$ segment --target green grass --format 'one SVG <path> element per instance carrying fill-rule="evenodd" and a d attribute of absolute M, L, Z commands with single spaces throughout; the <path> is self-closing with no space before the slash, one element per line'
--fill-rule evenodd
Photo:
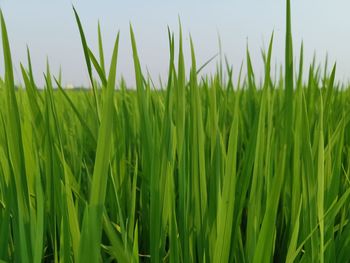
<path fill-rule="evenodd" d="M 1 13 L 1 27 L 5 67 L 5 75 L 0 84 L 0 262 L 345 262 L 350 262 L 350 87 L 335 81 L 336 65 L 330 70 L 313 62 L 304 73 L 302 46 L 296 67 L 293 54 L 290 1 L 287 0 L 285 66 L 280 78 L 271 78 L 271 60 L 273 49 L 273 34 L 268 50 L 262 54 L 266 71 L 262 82 L 256 81 L 248 49 L 246 62 L 247 76 L 239 75 L 237 83 L 233 82 L 233 69 L 228 65 L 219 63 L 215 74 L 198 78 L 203 65 L 197 65 L 194 44 L 191 38 L 191 68 L 185 69 L 181 26 L 176 50 L 174 34 L 169 30 L 169 68 L 167 82 L 163 88 L 154 89 L 152 81 L 143 74 L 136 43 L 136 38 L 130 25 L 130 34 L 137 89 L 127 89 L 125 82 L 116 83 L 119 34 L 116 39 L 108 71 L 105 62 L 101 29 L 98 25 L 98 55 L 93 54 L 86 41 L 83 28 L 78 15 L 74 9 L 92 89 L 82 90 L 65 90 L 61 83 L 61 76 L 53 76 L 48 65 L 45 74 L 45 88 L 38 89 L 33 76 L 29 50 L 27 66 L 20 65 L 24 87 L 15 87 L 10 47 L 4 19 Z"/>

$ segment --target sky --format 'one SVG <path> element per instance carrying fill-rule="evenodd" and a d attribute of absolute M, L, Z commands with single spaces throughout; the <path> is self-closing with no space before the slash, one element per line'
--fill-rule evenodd
<path fill-rule="evenodd" d="M 27 66 L 26 47 L 30 49 L 35 77 L 38 84 L 43 85 L 43 74 L 48 59 L 52 72 L 57 75 L 61 66 L 64 85 L 88 85 L 88 77 L 77 25 L 73 14 L 72 5 L 76 8 L 81 19 L 88 43 L 92 50 L 97 52 L 97 25 L 100 20 L 105 52 L 105 60 L 108 65 L 116 34 L 120 30 L 120 45 L 117 71 L 119 80 L 122 75 L 130 86 L 135 84 L 129 29 L 129 22 L 133 26 L 143 70 L 149 74 L 156 83 L 159 78 L 166 79 L 169 56 L 167 26 L 173 31 L 178 41 L 179 17 L 183 28 L 186 64 L 188 70 L 190 65 L 189 36 L 193 38 L 198 66 L 219 52 L 219 35 L 222 43 L 222 52 L 233 67 L 236 77 L 242 62 L 245 60 L 245 49 L 248 44 L 256 75 L 262 77 L 263 69 L 261 50 L 267 48 L 272 32 L 274 32 L 273 62 L 278 68 L 284 60 L 285 16 L 285 0 L 242 0 L 220 1 L 198 0 L 162 1 L 158 0 L 138 1 L 134 0 L 124 1 L 98 1 L 94 0 L 74 1 L 62 0 L 58 1 L 30 0 L 0 0 L 0 5 L 6 21 L 10 42 L 16 83 L 23 83 L 20 71 L 20 62 Z M 348 13 L 350 9 L 350 0 L 294 0 L 292 4 L 292 23 L 294 55 L 297 60 L 301 42 L 304 42 L 305 64 L 310 63 L 315 53 L 318 62 L 323 62 L 328 53 L 329 64 L 337 63 L 337 79 L 343 81 L 350 81 L 350 17 Z M 217 61 L 213 61 L 204 69 L 204 74 L 214 73 Z M 0 75 L 4 72 L 2 51 L 0 54 Z"/>

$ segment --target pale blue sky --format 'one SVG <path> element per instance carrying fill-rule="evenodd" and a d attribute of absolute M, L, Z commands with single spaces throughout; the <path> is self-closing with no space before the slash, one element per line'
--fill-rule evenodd
<path fill-rule="evenodd" d="M 275 31 L 273 63 L 283 63 L 284 56 L 285 0 L 198 1 L 162 1 L 158 0 L 138 1 L 95 1 L 91 0 L 77 1 L 62 0 L 58 1 L 20 0 L 12 1 L 0 0 L 0 6 L 6 19 L 17 83 L 22 81 L 19 71 L 19 62 L 26 64 L 26 44 L 30 48 L 36 80 L 41 86 L 47 55 L 53 72 L 57 73 L 61 64 L 64 83 L 76 85 L 87 84 L 88 80 L 78 31 L 72 9 L 73 3 L 80 15 L 89 44 L 95 51 L 97 46 L 97 20 L 101 23 L 107 63 L 117 31 L 120 30 L 121 35 L 118 65 L 118 75 L 122 74 L 131 86 L 134 82 L 134 77 L 129 34 L 129 21 L 133 24 L 143 68 L 147 67 L 155 81 L 159 76 L 166 77 L 168 59 L 167 24 L 173 31 L 178 32 L 178 16 L 181 16 L 185 41 L 187 64 L 189 64 L 188 41 L 189 32 L 192 35 L 196 50 L 198 64 L 203 63 L 218 51 L 218 33 L 221 36 L 223 51 L 237 72 L 245 55 L 245 48 L 248 41 L 254 66 L 258 76 L 263 70 L 260 49 L 267 46 L 271 33 Z M 350 80 L 350 0 L 294 0 L 292 4 L 293 29 L 295 56 L 298 54 L 300 43 L 304 41 L 306 63 L 310 62 L 315 50 L 319 61 L 323 61 L 327 52 L 331 63 L 337 60 L 338 80 Z M 206 68 L 206 73 L 214 72 L 215 62 Z M 0 73 L 3 74 L 3 58 L 1 53 Z"/>

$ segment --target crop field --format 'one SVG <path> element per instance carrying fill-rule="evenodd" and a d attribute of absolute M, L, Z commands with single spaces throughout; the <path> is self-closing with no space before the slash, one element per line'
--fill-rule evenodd
<path fill-rule="evenodd" d="M 303 47 L 299 55 L 293 54 L 290 4 L 288 0 L 286 14 L 285 66 L 279 78 L 271 77 L 271 58 L 273 50 L 273 34 L 267 51 L 262 52 L 265 73 L 261 82 L 256 80 L 249 52 L 245 64 L 247 74 L 239 73 L 236 79 L 230 65 L 220 62 L 214 75 L 198 77 L 204 65 L 197 65 L 194 44 L 182 42 L 181 26 L 178 40 L 169 30 L 169 66 L 167 82 L 161 87 L 154 87 L 153 82 L 143 74 L 137 51 L 137 42 L 130 25 L 130 33 L 136 81 L 136 89 L 128 89 L 126 82 L 116 82 L 119 35 L 117 36 L 111 58 L 105 60 L 100 29 L 98 33 L 99 52 L 95 55 L 89 48 L 78 13 L 74 10 L 91 83 L 91 89 L 69 90 L 62 87 L 61 77 L 51 74 L 49 64 L 45 73 L 45 88 L 38 88 L 34 79 L 29 50 L 28 61 L 21 66 L 22 86 L 15 85 L 9 40 L 3 15 L 1 13 L 1 26 L 5 71 L 0 86 L 0 262 L 256 262 L 350 262 L 350 90 L 348 85 L 336 82 L 336 68 L 317 64 L 303 65 Z M 191 68 L 185 68 L 183 45 L 191 45 Z"/>

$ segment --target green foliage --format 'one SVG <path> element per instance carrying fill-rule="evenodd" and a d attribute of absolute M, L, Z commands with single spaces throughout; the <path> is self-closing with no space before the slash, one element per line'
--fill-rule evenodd
<path fill-rule="evenodd" d="M 47 65 L 44 89 L 38 89 L 34 80 L 29 51 L 27 67 L 20 65 L 24 87 L 15 87 L 9 41 L 4 20 L 1 13 L 1 27 L 6 76 L 0 84 L 0 155 L 0 262 L 345 262 L 350 262 L 350 179 L 350 90 L 335 82 L 336 66 L 329 73 L 326 68 L 321 76 L 319 67 L 314 63 L 310 66 L 307 83 L 303 83 L 303 46 L 301 50 L 298 69 L 294 73 L 290 1 L 287 1 L 285 72 L 277 81 L 271 78 L 271 60 L 273 48 L 273 34 L 267 52 L 262 52 L 265 74 L 262 83 L 256 82 L 252 62 L 247 48 L 247 76 L 243 78 L 240 71 L 237 84 L 233 82 L 233 69 L 228 65 L 219 64 L 216 74 L 199 79 L 198 74 L 212 59 L 197 67 L 194 44 L 190 39 L 191 63 L 188 78 L 186 72 L 181 24 L 177 51 L 174 35 L 169 29 L 169 71 L 165 89 L 153 89 L 151 80 L 143 74 L 133 30 L 130 25 L 130 33 L 137 89 L 127 89 L 124 82 L 116 83 L 119 34 L 116 39 L 107 75 L 100 25 L 98 25 L 98 57 L 89 48 L 78 14 L 74 9 L 92 89 L 80 90 L 67 90 L 62 87 L 60 74 L 56 79 Z"/>

